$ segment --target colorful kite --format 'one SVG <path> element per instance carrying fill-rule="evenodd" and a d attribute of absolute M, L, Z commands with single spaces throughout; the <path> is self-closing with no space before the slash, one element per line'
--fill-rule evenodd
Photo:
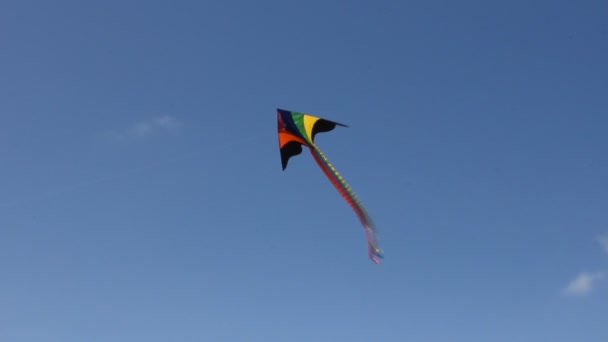
<path fill-rule="evenodd" d="M 376 230 L 370 218 L 366 212 L 360 201 L 351 188 L 326 157 L 314 143 L 314 138 L 317 133 L 332 131 L 337 125 L 347 127 L 346 125 L 324 119 L 307 114 L 280 109 L 278 109 L 278 132 L 281 158 L 283 170 L 287 167 L 288 160 L 302 152 L 302 145 L 308 147 L 313 157 L 317 163 L 331 182 L 352 208 L 356 214 L 364 228 L 367 237 L 369 257 L 374 262 L 378 264 L 382 258 L 382 253 L 379 247 L 376 236 Z"/>

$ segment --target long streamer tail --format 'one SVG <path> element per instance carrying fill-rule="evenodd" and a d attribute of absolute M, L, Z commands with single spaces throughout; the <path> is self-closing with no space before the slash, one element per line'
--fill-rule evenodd
<path fill-rule="evenodd" d="M 367 238 L 369 258 L 378 265 L 383 257 L 382 252 L 379 246 L 376 234 L 377 231 L 371 219 L 367 213 L 361 202 L 352 189 L 323 153 L 316 145 L 312 144 L 310 147 L 310 152 L 317 163 L 334 186 L 354 211 L 363 226 Z"/>

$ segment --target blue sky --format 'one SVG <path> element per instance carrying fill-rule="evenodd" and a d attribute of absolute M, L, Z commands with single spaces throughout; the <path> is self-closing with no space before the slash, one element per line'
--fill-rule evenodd
<path fill-rule="evenodd" d="M 85 2 L 77 1 L 2 1 L 0 14 L 0 340 L 9 342 L 68 341 L 584 341 L 608 341 L 608 114 L 608 4 L 604 1 L 171 1 L 122 1 Z M 366 205 L 379 229 L 386 260 L 379 266 L 367 259 L 364 234 L 356 218 L 307 153 L 292 159 L 286 172 L 281 171 L 276 132 L 276 107 L 306 112 L 350 125 L 319 136 L 316 141 Z"/>

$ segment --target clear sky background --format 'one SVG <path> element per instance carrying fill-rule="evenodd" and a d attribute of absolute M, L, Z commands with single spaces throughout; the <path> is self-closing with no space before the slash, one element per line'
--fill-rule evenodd
<path fill-rule="evenodd" d="M 0 340 L 4 342 L 131 341 L 399 341 L 570 341 L 603 342 L 608 340 L 608 11 L 607 1 L 128 1 L 3 1 L 0 7 Z M 276 107 L 306 112 L 350 125 L 318 136 L 317 143 L 365 203 L 379 229 L 386 260 L 377 266 L 367 258 L 364 234 L 355 216 L 306 152 L 292 160 L 286 172 L 281 171 L 276 130 Z"/>

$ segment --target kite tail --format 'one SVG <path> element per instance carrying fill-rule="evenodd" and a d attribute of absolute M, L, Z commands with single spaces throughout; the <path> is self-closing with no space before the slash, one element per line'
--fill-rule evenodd
<path fill-rule="evenodd" d="M 310 148 L 311 153 L 317 163 L 331 182 L 354 211 L 364 228 L 367 240 L 369 257 L 374 263 L 378 264 L 383 257 L 382 252 L 379 246 L 376 235 L 376 229 L 374 225 L 361 202 L 352 189 L 316 145 L 312 144 Z"/>

